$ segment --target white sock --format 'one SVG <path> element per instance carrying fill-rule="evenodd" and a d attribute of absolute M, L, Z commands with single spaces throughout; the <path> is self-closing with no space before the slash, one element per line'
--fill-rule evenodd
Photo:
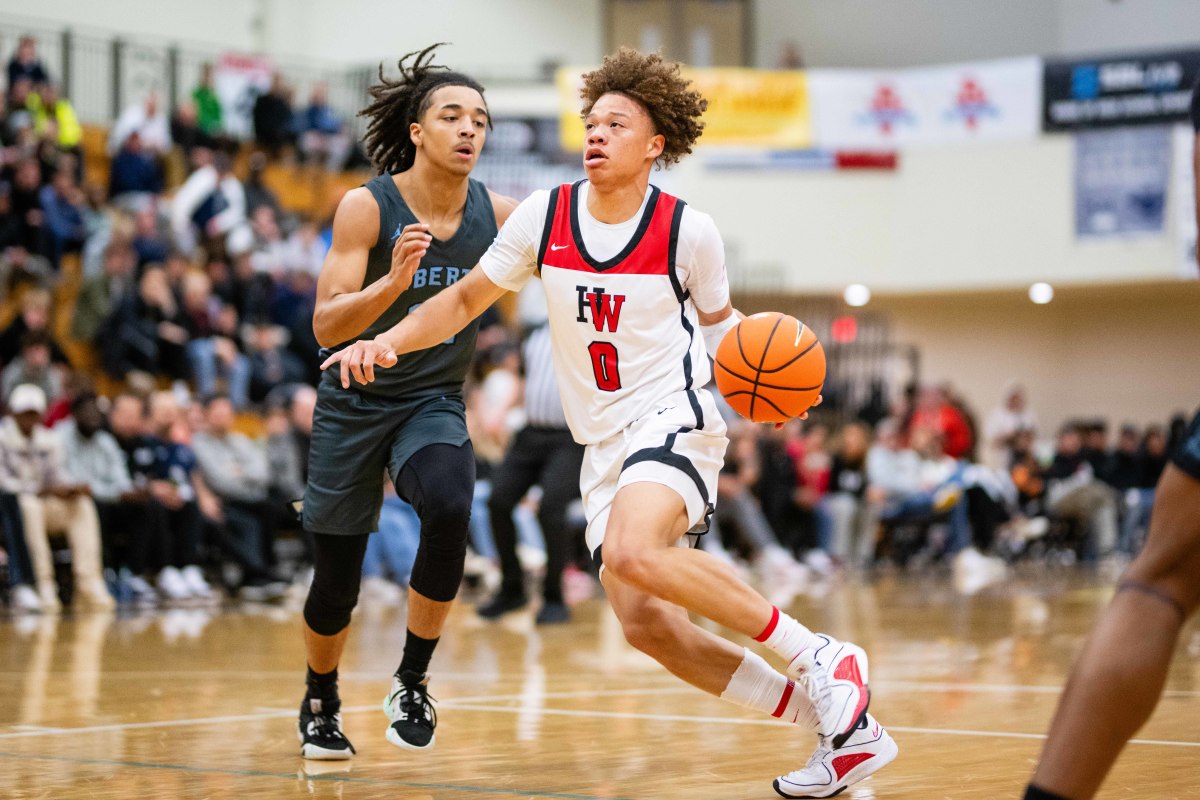
<path fill-rule="evenodd" d="M 819 720 L 806 692 L 796 688 L 794 682 L 775 670 L 763 658 L 745 648 L 743 659 L 720 697 L 724 700 L 740 706 L 753 709 L 813 731 L 818 730 Z"/>
<path fill-rule="evenodd" d="M 804 650 L 818 648 L 823 642 L 815 634 L 789 615 L 774 607 L 772 619 L 765 629 L 755 639 L 786 660 L 789 664 Z"/>

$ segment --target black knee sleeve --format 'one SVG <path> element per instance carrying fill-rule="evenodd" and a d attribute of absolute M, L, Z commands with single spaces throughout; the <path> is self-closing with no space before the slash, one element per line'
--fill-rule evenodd
<path fill-rule="evenodd" d="M 420 541 L 410 580 L 410 587 L 422 596 L 438 602 L 453 600 L 461 583 L 468 536 L 475 477 L 473 452 L 469 443 L 458 447 L 442 444 L 425 447 L 408 460 L 397 481 L 398 493 L 412 505 L 421 521 Z"/>
<path fill-rule="evenodd" d="M 304 607 L 304 619 L 309 628 L 321 636 L 335 635 L 348 627 L 359 593 L 363 561 L 368 535 L 344 535 L 314 534 L 314 575 Z"/>

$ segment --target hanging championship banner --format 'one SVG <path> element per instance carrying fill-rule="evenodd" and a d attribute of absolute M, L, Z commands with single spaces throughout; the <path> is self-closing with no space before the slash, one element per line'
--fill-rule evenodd
<path fill-rule="evenodd" d="M 706 145 L 763 146 L 777 149 L 806 148 L 812 143 L 812 136 L 806 76 L 802 71 L 770 71 L 734 68 L 685 69 L 681 72 L 708 101 L 708 108 L 704 116 L 705 128 L 699 143 Z M 583 150 L 584 130 L 579 114 L 582 105 L 579 93 L 585 68 L 563 68 L 558 71 L 557 80 L 560 102 L 562 147 L 568 151 Z"/>
<path fill-rule="evenodd" d="M 992 140 L 1030 139 L 1039 133 L 1041 59 L 1030 57 L 890 71 L 846 70 L 810 70 L 809 83 L 814 122 L 814 139 L 819 147 L 891 148 Z"/>
<path fill-rule="evenodd" d="M 1172 151 L 1171 130 L 1168 126 L 1130 127 L 1108 130 L 1083 131 L 1075 135 L 1075 179 L 1076 237 L 1081 238 L 1123 237 L 1141 234 L 1161 234 L 1164 229 L 1167 188 L 1169 182 Z"/>
<path fill-rule="evenodd" d="M 1043 86 L 1045 131 L 1059 131 L 1095 127 L 1146 124 L 1162 124 L 1187 120 L 1191 89 L 1200 74 L 1200 50 L 1185 50 L 1155 54 L 1120 56 L 1093 59 L 1047 60 L 1044 67 Z"/>

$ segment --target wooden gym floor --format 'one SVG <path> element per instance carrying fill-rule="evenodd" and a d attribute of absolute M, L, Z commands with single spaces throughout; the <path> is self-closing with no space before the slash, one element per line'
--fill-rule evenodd
<path fill-rule="evenodd" d="M 435 658 L 432 688 L 441 718 L 435 750 L 419 755 L 386 744 L 380 704 L 402 647 L 403 608 L 360 607 L 342 671 L 345 730 L 360 751 L 352 765 L 303 762 L 296 756 L 295 711 L 301 696 L 303 659 L 297 607 L 233 606 L 214 612 L 186 608 L 132 616 L 81 614 L 70 618 L 0 618 L 0 798 L 317 798 L 419 800 L 526 798 L 688 798 L 726 800 L 774 797 L 770 779 L 804 764 L 813 742 L 810 736 L 715 700 L 684 685 L 626 646 L 607 606 L 600 598 L 577 606 L 571 625 L 536 630 L 528 611 L 486 625 L 465 605 L 456 608 Z M 855 800 L 1017 798 L 1031 770 L 1072 656 L 1109 593 L 1108 582 L 1083 573 L 1038 571 L 971 598 L 959 597 L 941 577 L 885 576 L 870 584 L 847 582 L 811 589 L 788 603 L 800 620 L 863 644 L 871 654 L 872 710 L 898 741 L 901 753 L 894 763 L 843 796 Z M 1200 629 L 1187 628 L 1160 708 L 1117 765 L 1102 798 L 1200 798 Z"/>

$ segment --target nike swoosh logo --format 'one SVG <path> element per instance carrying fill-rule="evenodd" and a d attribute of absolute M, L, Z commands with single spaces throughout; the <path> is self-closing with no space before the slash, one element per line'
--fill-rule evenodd
<path fill-rule="evenodd" d="M 551 244 L 549 248 L 553 251 L 557 251 L 565 249 L 569 247 L 568 245 L 557 245 Z"/>

